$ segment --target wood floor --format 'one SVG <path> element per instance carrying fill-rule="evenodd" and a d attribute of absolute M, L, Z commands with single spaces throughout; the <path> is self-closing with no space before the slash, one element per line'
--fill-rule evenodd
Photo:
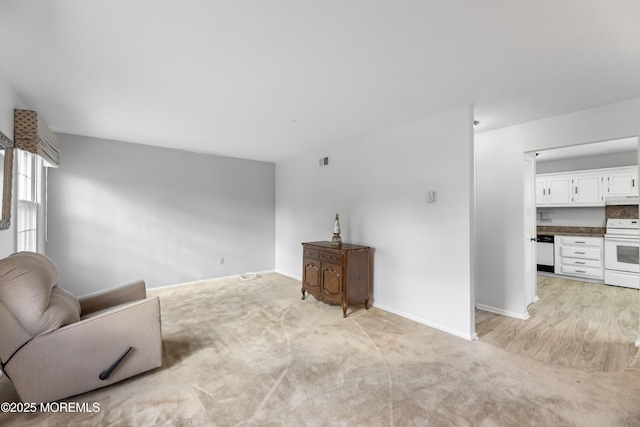
<path fill-rule="evenodd" d="M 479 339 L 511 352 L 547 362 L 589 371 L 622 371 L 630 365 L 638 350 L 634 343 L 638 338 L 639 309 L 638 290 L 538 275 L 538 291 L 539 301 L 532 303 L 528 308 L 530 319 L 520 320 L 476 309 L 476 329 Z"/>

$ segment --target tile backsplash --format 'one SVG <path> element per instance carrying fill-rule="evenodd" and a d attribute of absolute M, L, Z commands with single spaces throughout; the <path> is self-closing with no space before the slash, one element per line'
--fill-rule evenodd
<path fill-rule="evenodd" d="M 605 215 L 607 219 L 611 218 L 622 219 L 639 219 L 638 212 L 639 214 L 638 205 L 607 205 L 605 209 Z"/>

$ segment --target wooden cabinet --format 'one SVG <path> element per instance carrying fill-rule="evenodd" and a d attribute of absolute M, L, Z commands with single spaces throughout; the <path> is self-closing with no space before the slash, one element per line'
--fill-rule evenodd
<path fill-rule="evenodd" d="M 603 261 L 603 237 L 561 236 L 557 235 L 555 238 L 555 273 L 577 277 L 585 277 L 595 279 L 602 279 L 604 274 Z"/>
<path fill-rule="evenodd" d="M 339 246 L 333 246 L 328 242 L 316 242 L 302 243 L 303 249 L 303 265 L 302 298 L 304 300 L 307 292 L 320 301 L 331 304 L 341 304 L 343 309 L 343 317 L 347 317 L 347 310 L 349 303 L 364 302 L 365 308 L 369 309 L 370 291 L 370 247 L 347 244 Z"/>

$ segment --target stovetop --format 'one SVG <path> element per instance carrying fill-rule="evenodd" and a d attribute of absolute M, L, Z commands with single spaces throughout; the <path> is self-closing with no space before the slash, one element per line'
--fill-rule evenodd
<path fill-rule="evenodd" d="M 639 219 L 615 219 L 611 218 L 607 220 L 605 237 L 610 236 L 634 236 L 636 237 L 640 235 L 639 223 Z"/>
<path fill-rule="evenodd" d="M 639 229 L 639 219 L 618 219 L 610 218 L 607 221 L 606 227 L 608 231 L 610 228 L 621 229 Z"/>

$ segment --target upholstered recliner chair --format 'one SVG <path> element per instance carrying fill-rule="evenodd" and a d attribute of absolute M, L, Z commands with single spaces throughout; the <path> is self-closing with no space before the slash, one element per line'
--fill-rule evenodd
<path fill-rule="evenodd" d="M 44 255 L 30 252 L 20 252 L 0 260 L 0 356 L 2 370 L 10 379 L 23 402 L 36 403 L 58 400 L 109 385 L 162 365 L 162 348 L 159 298 L 146 298 L 145 283 L 141 281 L 77 298 L 57 285 L 57 268 L 53 261 Z"/>

